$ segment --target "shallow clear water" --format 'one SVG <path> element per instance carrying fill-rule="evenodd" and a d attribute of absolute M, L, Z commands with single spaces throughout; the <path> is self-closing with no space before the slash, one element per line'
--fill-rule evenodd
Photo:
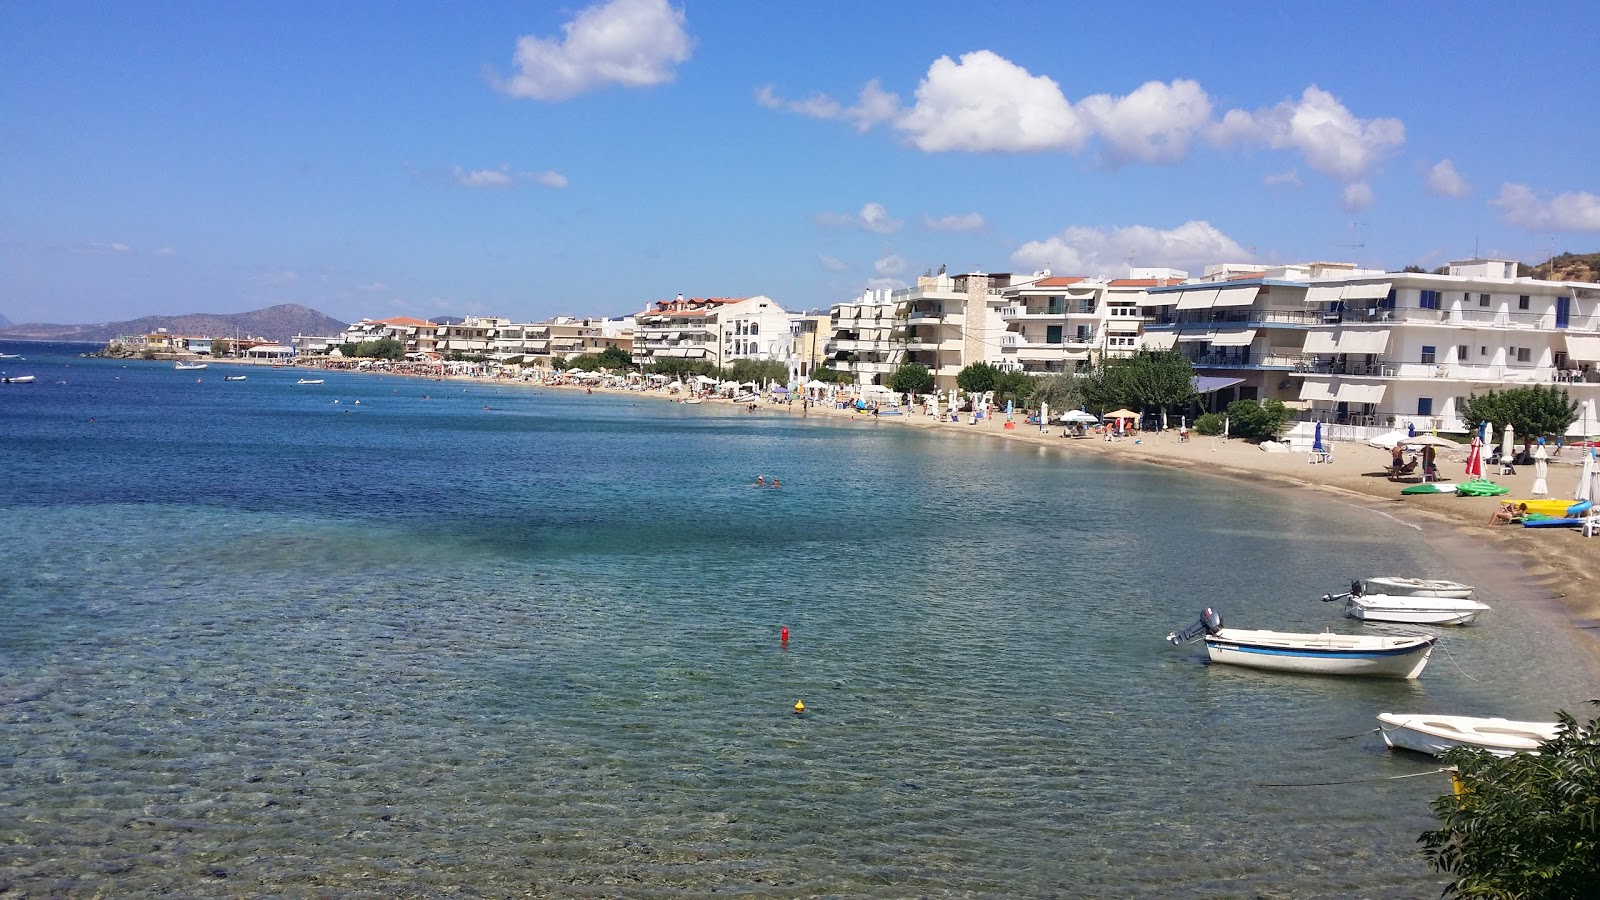
<path fill-rule="evenodd" d="M 1315 598 L 1364 573 L 1460 574 L 1418 530 L 1370 511 L 1310 497 L 963 435 L 608 396 L 331 373 L 323 386 L 296 386 L 294 372 L 250 368 L 249 380 L 59 355 L 29 359 L 40 383 L 0 391 L 0 439 L 10 476 L 0 483 L 0 809 L 0 885 L 29 894 L 510 895 L 514 893 L 791 896 L 1436 896 L 1440 884 L 1415 851 L 1430 799 L 1449 788 L 1431 760 L 1389 754 L 1368 730 L 1380 710 L 1427 710 L 1537 718 L 1580 705 L 1598 683 L 1590 655 L 1533 596 L 1508 586 L 1481 627 L 1453 631 L 1416 683 L 1288 677 L 1208 666 L 1197 648 L 1168 649 L 1161 639 L 1212 605 L 1239 627 L 1359 630 Z M 781 491 L 750 487 L 756 473 L 783 478 Z"/>

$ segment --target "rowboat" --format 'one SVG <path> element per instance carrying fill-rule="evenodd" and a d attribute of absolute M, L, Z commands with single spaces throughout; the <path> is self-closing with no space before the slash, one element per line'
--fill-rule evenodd
<path fill-rule="evenodd" d="M 1347 675 L 1416 679 L 1425 667 L 1437 638 L 1431 635 L 1349 635 L 1330 633 L 1298 633 L 1224 628 L 1220 616 L 1207 608 L 1196 623 L 1182 632 L 1169 634 L 1168 639 L 1174 646 L 1203 638 L 1211 662 L 1275 671 L 1305 674 Z"/>
<path fill-rule="evenodd" d="M 189 363 L 180 361 L 175 364 L 174 369 L 181 371 L 188 371 L 203 370 L 207 368 L 207 363 Z"/>
<path fill-rule="evenodd" d="M 1473 586 L 1451 581 L 1432 579 L 1421 579 L 1396 576 L 1378 576 L 1365 579 L 1365 592 L 1375 594 L 1465 598 L 1471 597 Z"/>
<path fill-rule="evenodd" d="M 324 383 L 324 379 L 310 379 L 302 378 L 297 381 L 296 384 L 301 385 L 320 385 Z"/>
<path fill-rule="evenodd" d="M 245 381 L 248 377 L 244 375 L 229 375 L 225 377 L 225 381 Z"/>
<path fill-rule="evenodd" d="M 6 376 L 0 377 L 0 383 L 21 384 L 27 384 L 32 383 L 36 380 L 36 376 L 32 375 L 25 375 L 21 376 Z"/>
<path fill-rule="evenodd" d="M 1466 747 L 1486 750 L 1496 756 L 1507 757 L 1519 752 L 1536 752 L 1539 745 L 1556 738 L 1561 724 L 1554 722 L 1522 722 L 1498 718 L 1382 713 L 1377 716 L 1383 739 L 1388 746 L 1438 756 L 1456 747 Z"/>
<path fill-rule="evenodd" d="M 1375 595 L 1352 595 L 1347 598 L 1345 611 L 1348 616 L 1366 622 L 1441 625 L 1468 625 L 1473 623 L 1479 614 L 1490 609 L 1488 605 L 1471 599 L 1416 596 Z"/>

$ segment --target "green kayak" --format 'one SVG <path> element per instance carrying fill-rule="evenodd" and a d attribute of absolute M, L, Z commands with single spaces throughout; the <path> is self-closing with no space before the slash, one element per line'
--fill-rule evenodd
<path fill-rule="evenodd" d="M 1497 496 L 1507 494 L 1510 489 L 1486 480 L 1473 480 L 1458 484 L 1456 490 L 1458 496 Z"/>

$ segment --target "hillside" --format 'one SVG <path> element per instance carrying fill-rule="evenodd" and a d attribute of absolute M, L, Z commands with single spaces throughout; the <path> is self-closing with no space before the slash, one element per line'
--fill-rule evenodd
<path fill-rule="evenodd" d="M 172 316 L 151 316 L 125 321 L 81 325 L 25 324 L 0 328 L 0 339 L 15 341 L 54 341 L 107 342 L 121 335 L 151 333 L 163 328 L 174 334 L 219 337 L 236 335 L 259 337 L 287 343 L 296 334 L 330 336 L 345 331 L 346 324 L 315 310 L 296 304 L 284 304 L 253 311 L 234 314 L 214 314 L 200 313 Z"/>
<path fill-rule="evenodd" d="M 1600 253 L 1580 254 L 1564 253 L 1545 263 L 1530 268 L 1534 278 L 1560 281 L 1591 282 L 1600 282 Z"/>

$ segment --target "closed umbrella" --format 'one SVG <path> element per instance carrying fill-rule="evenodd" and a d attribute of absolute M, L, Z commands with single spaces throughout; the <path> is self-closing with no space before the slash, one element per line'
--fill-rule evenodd
<path fill-rule="evenodd" d="M 1548 472 L 1547 453 L 1542 437 L 1533 453 L 1534 463 L 1534 479 L 1531 490 L 1532 496 L 1540 498 L 1548 496 L 1547 476 Z"/>
<path fill-rule="evenodd" d="M 1415 422 L 1408 422 L 1407 427 L 1407 437 L 1415 437 Z"/>
<path fill-rule="evenodd" d="M 1476 432 L 1472 438 L 1466 462 L 1465 473 L 1469 480 L 1481 480 L 1483 476 L 1483 459 L 1482 450 L 1483 444 Z"/>
<path fill-rule="evenodd" d="M 1600 473 L 1597 469 L 1595 456 L 1593 448 L 1585 448 L 1583 463 L 1577 487 L 1573 496 L 1575 500 L 1583 501 L 1587 500 L 1592 502 L 1595 498 L 1596 490 L 1595 482 Z"/>
<path fill-rule="evenodd" d="M 1504 471 L 1509 471 L 1515 457 L 1514 440 L 1514 431 L 1511 424 L 1507 423 L 1504 430 L 1501 448 L 1501 464 Z"/>
<path fill-rule="evenodd" d="M 1314 432 L 1314 440 L 1312 450 L 1319 453 L 1326 452 L 1322 440 L 1322 423 L 1319 421 L 1315 423 Z"/>

